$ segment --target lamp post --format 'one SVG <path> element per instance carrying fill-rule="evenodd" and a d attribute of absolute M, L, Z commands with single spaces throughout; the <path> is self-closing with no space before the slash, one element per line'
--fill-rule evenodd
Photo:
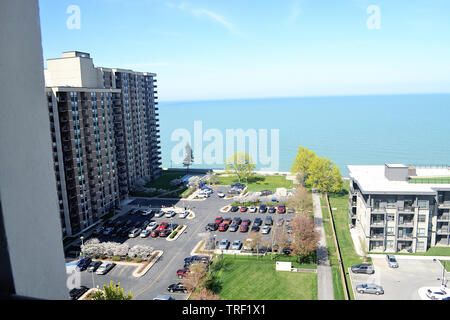
<path fill-rule="evenodd" d="M 84 244 L 83 239 L 84 241 L 84 236 L 80 236 L 81 242 L 81 246 L 85 245 Z M 84 253 L 82 250 L 82 255 L 84 259 Z"/>

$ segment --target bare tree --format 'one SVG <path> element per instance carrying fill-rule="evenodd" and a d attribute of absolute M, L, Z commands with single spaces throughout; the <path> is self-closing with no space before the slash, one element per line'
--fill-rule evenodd
<path fill-rule="evenodd" d="M 189 269 L 190 269 L 190 273 L 185 277 L 184 277 L 182 282 L 189 292 L 193 292 L 199 285 L 201 281 L 205 276 L 207 273 L 207 266 L 203 263 L 199 262 L 201 263 L 196 263 L 191 265 Z"/>
<path fill-rule="evenodd" d="M 284 225 L 280 225 L 282 226 L 274 226 L 272 233 L 273 242 L 272 245 L 272 253 L 273 251 L 275 246 L 278 247 L 278 252 L 284 248 L 291 247 L 291 239 L 290 235 L 286 232 L 286 229 Z"/>
<path fill-rule="evenodd" d="M 288 203 L 288 206 L 293 208 L 298 212 L 302 214 L 307 214 L 312 212 L 313 210 L 313 206 L 312 197 L 311 195 L 306 188 L 302 187 L 298 187 L 295 192 L 290 199 Z"/>
<path fill-rule="evenodd" d="M 298 215 L 293 218 L 291 223 L 293 232 L 293 241 L 292 246 L 293 254 L 297 256 L 299 263 L 305 257 L 310 255 L 314 253 L 318 247 L 319 236 L 315 228 L 314 221 L 311 217 L 303 215 Z"/>

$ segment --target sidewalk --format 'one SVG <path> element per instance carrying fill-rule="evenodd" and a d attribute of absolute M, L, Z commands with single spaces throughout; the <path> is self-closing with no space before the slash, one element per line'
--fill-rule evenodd
<path fill-rule="evenodd" d="M 318 283 L 318 300 L 334 300 L 334 294 L 332 273 L 328 258 L 328 252 L 327 250 L 325 234 L 323 226 L 322 210 L 320 200 L 320 196 L 314 192 L 312 195 L 313 200 L 314 214 L 314 222 L 316 226 L 316 230 L 319 232 L 320 238 L 319 243 L 319 247 L 316 252 L 317 252 L 317 265 Z"/>

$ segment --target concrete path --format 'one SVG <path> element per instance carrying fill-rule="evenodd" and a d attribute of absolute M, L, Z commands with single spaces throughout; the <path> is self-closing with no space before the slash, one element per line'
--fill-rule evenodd
<path fill-rule="evenodd" d="M 320 197 L 318 193 L 313 193 L 314 220 L 316 228 L 320 236 L 319 247 L 316 252 L 317 254 L 318 265 L 317 269 L 318 277 L 318 300 L 334 300 L 333 280 L 332 275 L 331 267 L 329 263 L 326 242 L 325 234 L 323 226 L 322 210 L 320 201 Z"/>

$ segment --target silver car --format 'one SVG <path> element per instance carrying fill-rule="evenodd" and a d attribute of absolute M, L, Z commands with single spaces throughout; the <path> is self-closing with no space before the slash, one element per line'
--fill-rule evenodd
<path fill-rule="evenodd" d="M 227 250 L 230 244 L 230 241 L 226 239 L 222 239 L 220 242 L 219 247 L 220 250 Z"/>
<path fill-rule="evenodd" d="M 232 250 L 240 250 L 242 246 L 242 241 L 238 240 L 235 240 L 232 245 Z"/>
<path fill-rule="evenodd" d="M 97 269 L 96 274 L 98 274 L 103 275 L 110 271 L 116 264 L 117 263 L 109 262 L 105 262 Z"/>
<path fill-rule="evenodd" d="M 361 294 L 367 293 L 368 294 L 375 294 L 377 295 L 384 294 L 384 291 L 382 287 L 374 284 L 361 284 L 356 287 L 356 291 Z"/>
<path fill-rule="evenodd" d="M 261 234 L 269 234 L 271 229 L 271 227 L 266 225 L 267 226 L 264 226 L 261 230 Z"/>
<path fill-rule="evenodd" d="M 179 218 L 182 218 L 183 219 L 187 217 L 190 213 L 189 211 L 184 211 L 186 212 L 180 212 L 179 214 Z"/>
<path fill-rule="evenodd" d="M 390 255 L 386 255 L 386 257 L 389 267 L 394 268 L 398 268 L 399 266 L 397 261 L 395 257 L 396 256 Z"/>
<path fill-rule="evenodd" d="M 130 232 L 128 236 L 131 238 L 135 238 L 140 235 L 141 231 L 141 229 L 140 228 L 136 228 L 134 229 Z"/>
<path fill-rule="evenodd" d="M 166 211 L 165 217 L 167 218 L 171 218 L 175 216 L 176 214 L 176 212 L 171 210 L 167 212 Z"/>
<path fill-rule="evenodd" d="M 158 218 L 162 217 L 163 215 L 164 217 L 165 212 L 163 211 L 159 211 L 155 213 L 155 217 Z"/>

